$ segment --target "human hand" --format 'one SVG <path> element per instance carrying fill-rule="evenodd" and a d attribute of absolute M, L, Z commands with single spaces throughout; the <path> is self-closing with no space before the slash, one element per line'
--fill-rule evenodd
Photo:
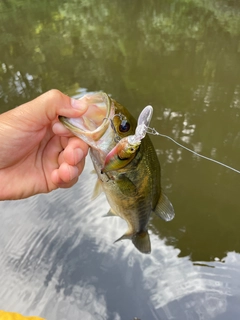
<path fill-rule="evenodd" d="M 83 169 L 88 149 L 87 144 L 78 138 L 74 137 L 58 120 L 58 115 L 62 115 L 68 117 L 79 117 L 86 112 L 86 106 L 81 103 L 81 100 L 75 100 L 65 95 L 57 90 L 50 90 L 35 99 L 7 112 L 0 115 L 0 144 L 1 148 L 0 157 L 0 200 L 21 199 L 40 193 L 46 193 L 58 188 L 66 188 L 70 187 L 76 183 Z"/>

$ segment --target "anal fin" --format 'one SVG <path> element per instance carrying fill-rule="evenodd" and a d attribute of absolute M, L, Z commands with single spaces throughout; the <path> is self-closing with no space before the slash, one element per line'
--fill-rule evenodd
<path fill-rule="evenodd" d="M 116 217 L 117 216 L 115 212 L 110 208 L 107 214 L 103 215 L 103 217 L 112 217 L 112 216 Z"/>

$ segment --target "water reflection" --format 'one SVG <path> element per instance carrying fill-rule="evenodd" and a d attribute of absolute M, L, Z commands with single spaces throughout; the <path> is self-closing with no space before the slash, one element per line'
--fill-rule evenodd
<path fill-rule="evenodd" d="M 132 319 L 136 317 L 143 319 L 221 319 L 230 314 L 235 317 L 240 310 L 237 300 L 239 293 L 240 283 L 239 279 L 240 255 L 233 252 L 227 253 L 223 261 L 202 262 L 198 260 L 194 265 L 189 256 L 181 257 L 179 247 L 166 244 L 167 236 L 161 239 L 156 231 L 151 232 L 151 238 L 153 251 L 151 255 L 142 255 L 135 250 L 130 241 L 124 241 L 114 244 L 114 240 L 123 233 L 126 227 L 124 220 L 117 217 L 103 217 L 108 210 L 108 205 L 103 195 L 92 203 L 90 200 L 95 178 L 91 173 L 91 165 L 89 160 L 87 166 L 79 182 L 73 189 L 56 191 L 49 195 L 40 195 L 24 201 L 19 201 L 17 206 L 12 202 L 1 202 L 2 221 L 0 236 L 1 255 L 0 274 L 0 308 L 15 310 L 27 314 L 39 314 L 49 319 L 75 319 L 79 318 L 90 319 Z M 161 224 L 167 224 L 161 220 Z"/>
<path fill-rule="evenodd" d="M 206 92 L 206 108 L 212 96 L 214 84 L 218 84 L 221 88 L 218 93 L 220 102 L 227 95 L 230 100 L 239 82 L 239 26 L 239 2 L 214 0 L 208 3 L 197 0 L 167 2 L 163 0 L 157 1 L 126 3 L 118 2 L 114 4 L 110 0 L 105 0 L 100 6 L 97 0 L 80 1 L 63 1 L 53 0 L 50 5 L 42 2 L 31 2 L 23 6 L 21 1 L 9 0 L 0 2 L 1 31 L 0 38 L 1 45 L 0 60 L 0 95 L 1 109 L 10 108 L 36 96 L 41 92 L 56 87 L 70 94 L 74 94 L 75 89 L 83 85 L 92 90 L 102 89 L 106 92 L 111 92 L 115 98 L 137 106 L 151 98 L 151 103 L 161 102 L 166 105 L 179 105 L 185 111 L 191 103 L 190 92 Z"/>
<path fill-rule="evenodd" d="M 90 161 L 78 185 L 70 190 L 62 190 L 16 202 L 1 202 L 0 249 L 0 308 L 31 314 L 38 314 L 50 319 L 96 319 L 131 320 L 135 317 L 142 320 L 157 319 L 237 319 L 240 311 L 239 302 L 240 225 L 239 208 L 239 192 L 240 184 L 238 175 L 226 169 L 200 159 L 161 137 L 152 136 L 162 167 L 162 186 L 174 205 L 177 217 L 170 223 L 165 223 L 153 215 L 150 225 L 153 253 L 147 257 L 137 253 L 130 242 L 112 243 L 126 231 L 125 222 L 119 218 L 102 218 L 109 208 L 103 195 L 91 203 L 91 193 L 95 178 L 90 172 Z M 240 90 L 239 35 L 240 26 L 239 1 L 218 0 L 208 1 L 192 0 L 119 2 L 89 0 L 38 2 L 0 1 L 0 104 L 1 112 L 32 98 L 44 91 L 56 87 L 70 95 L 74 95 L 90 90 L 102 90 L 110 94 L 137 116 L 148 103 L 154 106 L 154 116 L 151 124 L 157 131 L 170 136 L 194 150 L 239 169 L 240 132 L 239 127 Z"/>

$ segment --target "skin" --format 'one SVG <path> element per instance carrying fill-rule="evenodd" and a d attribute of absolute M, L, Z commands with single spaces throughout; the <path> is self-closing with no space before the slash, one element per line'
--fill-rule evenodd
<path fill-rule="evenodd" d="M 57 90 L 52 90 L 31 101 L 18 107 L 0 115 L 0 200 L 22 199 L 40 193 L 47 193 L 58 188 L 68 188 L 74 185 L 77 181 L 83 169 L 88 149 L 88 145 L 78 138 L 74 137 L 58 120 L 58 115 L 62 115 L 66 117 L 81 117 L 86 111 L 87 106 L 82 104 L 80 100 L 75 100 L 65 95 Z"/>

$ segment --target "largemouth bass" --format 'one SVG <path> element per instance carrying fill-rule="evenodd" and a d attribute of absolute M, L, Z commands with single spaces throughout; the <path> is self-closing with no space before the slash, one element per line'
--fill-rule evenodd
<path fill-rule="evenodd" d="M 146 133 L 147 126 L 150 121 L 150 109 L 146 110 L 149 119 L 145 120 L 143 115 L 141 114 L 137 122 L 128 110 L 112 99 L 106 93 L 100 92 L 98 93 L 87 94 L 81 98 L 83 103 L 86 103 L 88 107 L 87 112 L 80 118 L 67 118 L 60 115 L 59 119 L 73 134 L 86 142 L 90 148 L 90 154 L 98 179 L 94 191 L 95 197 L 103 190 L 109 203 L 111 208 L 108 214 L 119 216 L 127 222 L 128 226 L 127 232 L 120 238 L 117 241 L 124 239 L 131 239 L 136 248 L 143 253 L 151 253 L 151 245 L 148 230 L 148 224 L 151 213 L 153 212 L 166 221 L 172 220 L 175 214 L 171 203 L 161 190 L 161 176 L 160 165 L 155 150 L 149 137 Z"/>

